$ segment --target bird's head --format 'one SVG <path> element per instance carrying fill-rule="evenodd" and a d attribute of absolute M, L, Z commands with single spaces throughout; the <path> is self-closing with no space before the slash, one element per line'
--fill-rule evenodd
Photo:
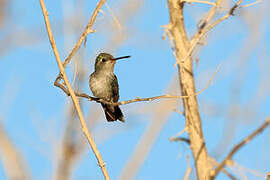
<path fill-rule="evenodd" d="M 100 71 L 113 72 L 114 70 L 114 65 L 116 61 L 120 59 L 128 58 L 131 56 L 126 56 L 115 58 L 110 54 L 106 53 L 101 53 L 96 57 L 95 66 L 95 71 Z"/>

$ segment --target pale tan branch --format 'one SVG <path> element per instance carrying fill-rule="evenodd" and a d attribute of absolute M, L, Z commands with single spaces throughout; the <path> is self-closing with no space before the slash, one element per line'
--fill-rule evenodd
<path fill-rule="evenodd" d="M 221 171 L 231 179 L 233 180 L 237 180 L 236 176 L 235 178 L 230 172 L 228 172 L 224 167 Z M 217 167 L 219 166 L 219 163 L 213 158 L 209 156 L 209 159 L 214 166 Z"/>
<path fill-rule="evenodd" d="M 189 177 L 192 169 L 190 163 L 191 165 L 190 161 L 190 157 L 188 155 L 187 157 L 187 168 L 184 178 L 184 180 L 189 180 Z"/>
<path fill-rule="evenodd" d="M 264 0 L 258 0 L 254 2 L 249 4 L 242 5 L 241 7 L 246 8 L 257 4 L 262 2 Z"/>
<path fill-rule="evenodd" d="M 223 0 L 216 0 L 215 6 L 212 7 L 206 16 L 207 17 L 205 17 L 199 21 L 201 22 L 199 26 L 199 31 L 196 33 L 199 34 L 202 29 L 203 31 L 203 28 L 205 28 L 211 20 L 216 12 L 219 6 L 222 1 Z"/>
<path fill-rule="evenodd" d="M 201 40 L 210 30 L 223 21 L 227 19 L 232 15 L 234 15 L 235 10 L 239 7 L 242 2 L 242 0 L 238 0 L 236 4 L 228 11 L 228 13 L 223 16 L 215 21 L 211 24 L 207 26 L 208 25 L 202 25 L 198 32 L 197 33 L 192 39 L 190 48 L 189 49 L 185 56 L 181 61 L 184 61 L 191 56 L 195 48 L 199 43 Z M 178 64 L 181 62 L 177 61 L 176 64 Z"/>
<path fill-rule="evenodd" d="M 84 118 L 79 102 L 70 84 L 65 71 L 64 66 L 61 61 L 59 53 L 57 49 L 55 41 L 53 35 L 50 25 L 48 15 L 48 13 L 43 0 L 40 0 L 40 3 L 44 18 L 49 39 L 55 56 L 61 74 L 69 92 L 73 102 L 79 118 L 82 128 L 82 130 L 88 141 L 98 161 L 99 165 L 100 166 L 105 179 L 108 180 L 110 179 L 104 162 L 101 156 L 93 139 L 90 134 L 86 124 Z"/>
<path fill-rule="evenodd" d="M 89 33 L 91 33 L 95 32 L 95 31 L 91 29 L 101 8 L 106 1 L 107 0 L 100 0 L 91 16 L 91 17 L 86 27 L 85 28 L 84 32 L 82 34 L 74 47 L 71 52 L 68 56 L 63 63 L 63 67 L 65 68 L 68 63 L 69 63 L 72 58 L 76 53 L 85 39 Z M 55 84 L 60 83 L 60 81 L 62 78 L 61 74 L 59 74 L 56 79 L 55 82 Z"/>
<path fill-rule="evenodd" d="M 203 92 L 210 86 L 214 79 L 221 66 L 221 64 L 219 64 L 215 72 L 204 88 L 199 91 L 195 93 L 190 95 L 186 95 L 176 96 L 167 94 L 163 95 L 146 98 L 138 98 L 140 97 L 130 100 L 129 100 L 118 102 L 109 102 L 102 99 L 90 96 L 84 93 L 82 93 L 74 92 L 76 96 L 88 99 L 90 101 L 95 101 L 99 103 L 109 104 L 114 105 L 123 105 L 132 103 L 136 102 L 149 101 L 153 101 L 159 99 L 178 99 L 176 98 L 183 99 L 192 97 L 197 96 Z M 54 85 L 58 87 L 64 91 L 69 97 L 70 95 L 70 94 L 68 90 L 65 86 L 59 83 L 58 84 L 56 80 Z"/>
<path fill-rule="evenodd" d="M 187 131 L 190 141 L 190 147 L 192 154 L 194 158 L 194 162 L 197 176 L 197 179 L 201 180 L 205 180 L 209 175 L 209 171 L 212 167 L 208 160 L 208 154 L 203 135 L 201 124 L 201 119 L 199 110 L 198 103 L 196 96 L 192 96 L 194 97 L 184 98 L 182 102 L 183 102 Z M 184 3 L 181 3 L 177 0 L 168 0 L 168 6 L 170 17 L 169 29 L 172 35 L 175 47 L 175 53 L 176 61 L 180 62 L 187 53 L 190 47 L 190 41 L 185 28 L 184 17 Z M 179 83 L 181 90 L 182 95 L 190 96 L 196 93 L 193 66 L 191 58 L 187 58 L 189 59 L 183 63 L 177 64 L 178 69 Z"/>
<path fill-rule="evenodd" d="M 187 131 L 187 128 L 186 127 L 183 129 L 175 135 L 174 136 L 169 138 L 169 139 L 171 142 L 174 141 L 185 132 Z"/>
<path fill-rule="evenodd" d="M 182 2 L 193 3 L 193 2 L 196 3 L 207 4 L 212 6 L 216 6 L 216 3 L 202 0 L 181 0 Z"/>
<path fill-rule="evenodd" d="M 95 21 L 99 11 L 103 5 L 106 1 L 107 0 L 100 0 L 95 9 L 84 31 L 80 37 L 78 41 L 74 47 L 71 52 L 65 60 L 63 64 L 63 68 L 64 67 L 69 63 L 71 59 L 75 54 L 76 53 L 83 42 L 88 34 L 92 32 L 95 32 L 91 29 Z"/>
<path fill-rule="evenodd" d="M 251 169 L 239 164 L 238 162 L 231 160 L 230 159 L 230 163 L 227 165 L 232 167 L 229 168 L 234 169 L 234 171 L 238 171 L 240 173 L 241 171 L 241 174 L 249 173 L 252 174 L 252 175 L 262 179 L 264 179 L 265 175 L 261 172 L 258 171 L 254 169 Z"/>
<path fill-rule="evenodd" d="M 137 173 L 150 152 L 151 149 L 158 137 L 161 131 L 168 119 L 171 113 L 171 109 L 172 109 L 178 105 L 178 101 L 174 99 L 173 99 L 169 101 L 164 101 L 160 103 L 154 104 L 155 105 L 150 107 L 152 107 L 150 112 L 152 117 L 150 123 L 147 127 L 145 131 L 138 142 L 131 156 L 127 162 L 119 178 L 117 179 L 122 180 L 126 180 L 135 179 L 135 176 Z M 176 87 L 175 83 L 174 82 L 169 86 L 167 91 L 170 93 L 174 92 Z"/>
<path fill-rule="evenodd" d="M 231 159 L 235 153 L 239 150 L 245 145 L 248 143 L 255 137 L 264 131 L 270 124 L 270 118 L 269 118 L 257 129 L 251 134 L 248 136 L 243 140 L 235 146 L 215 170 L 212 171 L 210 175 L 210 179 L 214 179 L 218 174 L 227 164 Z"/>
<path fill-rule="evenodd" d="M 113 20 L 121 32 L 123 29 L 123 28 L 120 22 L 120 21 L 116 16 L 112 10 L 106 2 L 105 5 L 111 15 Z"/>
<path fill-rule="evenodd" d="M 0 158 L 6 178 L 9 179 L 21 179 L 23 180 L 32 179 L 31 174 L 29 171 L 27 164 L 24 159 L 18 148 L 13 144 L 11 140 L 8 136 L 6 132 L 4 126 L 3 128 L 2 123 L 0 123 L 0 152 L 1 158 Z"/>

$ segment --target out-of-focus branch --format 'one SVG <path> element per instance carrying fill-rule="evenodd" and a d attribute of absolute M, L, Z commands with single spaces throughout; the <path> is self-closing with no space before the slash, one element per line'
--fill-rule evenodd
<path fill-rule="evenodd" d="M 237 180 L 237 178 L 235 177 L 229 172 L 225 169 L 223 168 L 221 171 L 231 179 L 233 180 Z M 213 158 L 209 156 L 209 158 L 211 162 L 215 167 L 219 166 L 219 163 Z"/>
<path fill-rule="evenodd" d="M 242 5 L 241 7 L 245 8 L 248 7 L 255 5 L 262 2 L 264 0 L 258 0 L 254 2 L 249 4 Z"/>
<path fill-rule="evenodd" d="M 99 165 L 100 166 L 105 179 L 108 180 L 110 179 L 104 162 L 97 148 L 95 143 L 88 130 L 86 125 L 82 111 L 80 107 L 79 102 L 70 84 L 66 74 L 65 71 L 64 67 L 61 61 L 59 53 L 56 46 L 55 42 L 50 25 L 48 15 L 48 13 L 43 0 L 40 0 L 40 3 L 44 18 L 48 35 L 54 54 L 62 76 L 69 92 L 79 117 L 83 132 L 87 139 L 98 161 Z"/>
<path fill-rule="evenodd" d="M 248 136 L 243 140 L 235 146 L 234 147 L 231 151 L 220 164 L 215 170 L 211 172 L 210 177 L 210 179 L 214 179 L 218 174 L 226 165 L 228 163 L 229 163 L 233 155 L 239 150 L 246 144 L 248 143 L 255 137 L 259 134 L 263 132 L 270 124 L 270 118 L 269 118 L 257 129 L 251 134 Z"/>
<path fill-rule="evenodd" d="M 22 155 L 18 152 L 17 148 L 13 145 L 11 141 L 7 136 L 5 131 L 1 123 L 0 126 L 0 153 L 2 162 L 7 179 L 14 179 L 27 180 L 32 179 L 25 161 L 24 160 Z"/>
<path fill-rule="evenodd" d="M 190 157 L 188 155 L 187 157 L 187 168 L 184 178 L 184 180 L 189 180 L 189 177 L 192 169 L 190 163 L 191 165 L 190 161 Z"/>
<path fill-rule="evenodd" d="M 132 155 L 129 159 L 122 172 L 118 180 L 122 180 L 135 179 L 135 176 L 139 170 L 148 155 L 158 136 L 168 119 L 168 118 L 171 113 L 171 109 L 175 108 L 177 105 L 179 101 L 175 99 L 173 99 L 169 101 L 164 101 L 158 104 L 154 104 L 154 106 L 152 110 L 151 109 L 152 119 L 150 123 L 144 133 L 141 137 L 140 140 L 136 146 Z M 176 87 L 175 83 L 171 84 L 168 89 L 169 92 L 174 91 L 175 91 Z"/>
<path fill-rule="evenodd" d="M 75 123 L 76 114 L 76 110 L 73 107 L 75 106 L 69 106 L 69 111 L 68 116 L 69 120 L 64 134 L 63 140 L 62 140 L 60 149 L 61 151 L 59 156 L 56 157 L 58 157 L 57 168 L 55 172 L 55 180 L 64 180 L 69 179 L 70 176 L 72 172 L 72 166 L 73 168 L 75 162 L 82 153 L 84 150 L 84 144 L 82 138 L 80 134 L 77 134 L 74 138 L 74 131 L 78 128 L 78 124 Z"/>
<path fill-rule="evenodd" d="M 190 57 L 193 52 L 195 48 L 199 43 L 201 40 L 206 34 L 208 32 L 217 25 L 223 21 L 227 19 L 232 15 L 234 15 L 235 10 L 239 7 L 243 0 L 238 0 L 236 4 L 228 11 L 228 13 L 223 16 L 212 23 L 213 24 L 207 25 L 201 25 L 200 29 L 198 31 L 194 36 L 192 39 L 190 48 L 189 49 L 185 56 L 181 61 L 185 61 L 188 57 Z M 176 63 L 179 63 L 179 61 L 176 61 Z M 206 23 L 205 21 L 204 23 Z"/>
<path fill-rule="evenodd" d="M 7 7 L 8 3 L 12 4 L 10 3 L 12 2 L 5 0 L 0 0 L 0 28 L 2 28 L 2 26 L 3 26 L 5 22 L 7 17 L 6 12 L 8 12 Z"/>

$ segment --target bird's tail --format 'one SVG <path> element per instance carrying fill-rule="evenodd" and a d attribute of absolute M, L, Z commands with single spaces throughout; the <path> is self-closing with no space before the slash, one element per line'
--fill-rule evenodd
<path fill-rule="evenodd" d="M 101 104 L 104 110 L 106 117 L 106 118 L 108 122 L 120 120 L 121 122 L 125 122 L 124 117 L 120 108 L 118 107 L 120 106 L 115 106 L 102 103 Z"/>

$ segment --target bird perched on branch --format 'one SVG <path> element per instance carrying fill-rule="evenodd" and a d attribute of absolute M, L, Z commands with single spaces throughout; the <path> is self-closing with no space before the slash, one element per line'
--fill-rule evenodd
<path fill-rule="evenodd" d="M 106 53 L 101 53 L 96 57 L 95 66 L 95 71 L 90 75 L 89 84 L 91 90 L 94 96 L 109 102 L 118 102 L 119 98 L 119 87 L 117 78 L 115 74 L 114 73 L 114 66 L 117 60 L 127 58 L 131 57 L 130 56 L 126 56 L 115 58 L 110 54 Z M 109 104 L 101 103 L 102 106 L 105 113 L 106 118 L 108 122 L 120 120 L 121 122 L 125 122 L 124 117 L 122 112 L 118 105 L 117 106 Z"/>

